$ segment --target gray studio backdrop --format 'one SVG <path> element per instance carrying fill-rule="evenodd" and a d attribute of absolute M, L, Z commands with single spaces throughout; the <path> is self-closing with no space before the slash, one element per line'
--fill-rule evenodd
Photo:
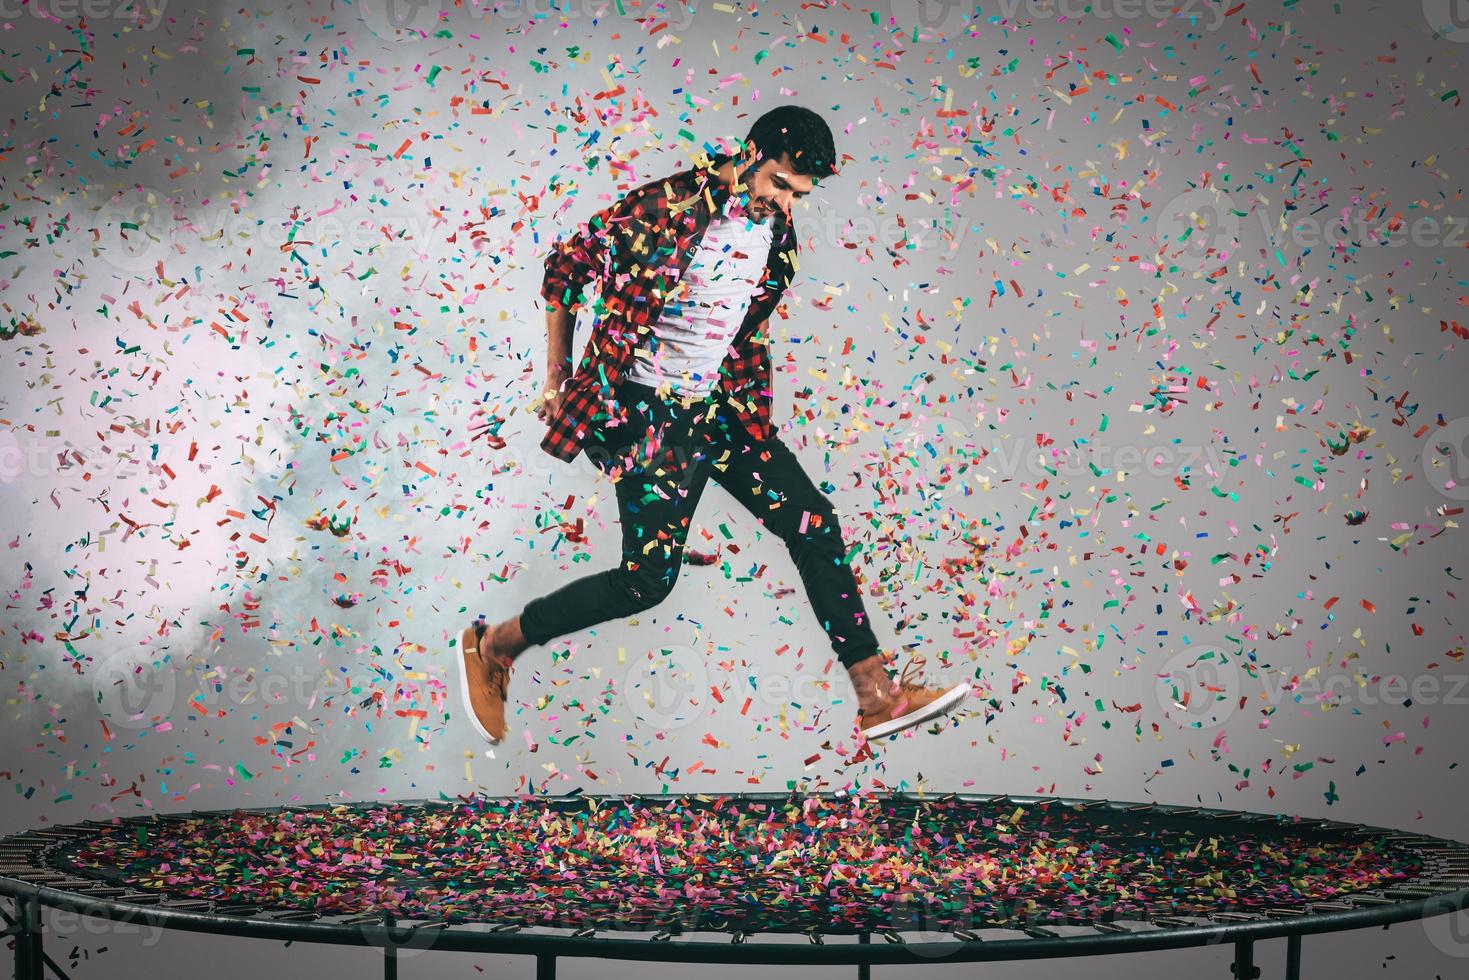
<path fill-rule="evenodd" d="M 1465 385 L 1464 3 L 1050 2 L 755 5 L 283 3 L 263 6 L 40 0 L 0 5 L 0 74 L 5 84 L 0 265 L 6 381 L 0 399 L 0 502 L 6 562 L 3 831 L 115 814 L 458 794 L 895 788 L 1102 797 L 1325 816 L 1465 839 L 1462 751 L 1469 720 L 1460 596 L 1469 406 Z M 760 112 L 788 101 L 818 109 L 834 128 L 843 168 L 799 210 L 800 274 L 771 333 L 778 431 L 837 506 L 880 638 L 982 693 L 945 731 L 906 737 L 850 768 L 853 701 L 783 547 L 721 488 L 706 493 L 689 545 L 719 559 L 687 569 L 662 607 L 531 650 L 516 670 L 511 739 L 489 752 L 460 716 L 450 642 L 474 612 L 501 619 L 559 582 L 615 563 L 619 537 L 611 486 L 584 458 L 566 466 L 539 451 L 542 426 L 530 410 L 546 356 L 538 288 L 547 244 L 623 191 L 732 144 Z M 373 969 L 371 954 L 129 932 L 71 919 L 49 948 L 77 959 L 76 976 Z M 1306 941 L 1307 976 L 1454 977 L 1469 969 L 1461 920 Z M 1140 967 L 1228 975 L 1218 948 L 1111 961 L 990 967 L 991 976 L 1130 975 Z M 529 961 L 426 953 L 404 964 L 412 977 L 528 972 Z M 676 968 L 566 963 L 565 976 L 678 972 Z M 476 404 L 496 423 L 494 446 L 467 438 Z M 979 973 L 940 962 L 926 976 Z"/>

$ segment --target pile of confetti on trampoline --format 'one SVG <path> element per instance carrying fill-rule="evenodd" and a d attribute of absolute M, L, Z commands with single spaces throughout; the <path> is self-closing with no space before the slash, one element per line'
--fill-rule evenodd
<path fill-rule="evenodd" d="M 1011 796 L 773 795 L 486 798 L 243 809 L 89 822 L 7 838 L 0 891 L 23 899 L 15 886 L 30 879 L 39 901 L 107 915 L 119 904 L 176 903 L 193 917 L 182 927 L 216 932 L 209 922 L 260 916 L 280 926 L 254 935 L 286 936 L 283 927 L 374 921 L 433 923 L 444 949 L 522 949 L 544 955 L 606 955 L 696 959 L 697 951 L 669 955 L 626 940 L 641 931 L 666 939 L 691 933 L 725 933 L 722 950 L 758 932 L 809 948 L 790 962 L 814 962 L 823 936 L 857 936 L 863 947 L 828 945 L 829 962 L 893 962 L 870 937 L 913 948 L 929 943 L 958 944 L 960 959 L 1008 958 L 1001 947 L 1050 942 L 1043 952 L 1016 950 L 1014 958 L 1107 951 L 1079 943 L 1070 926 L 1113 941 L 1201 925 L 1237 942 L 1288 935 L 1299 958 L 1299 934 L 1421 918 L 1463 907 L 1469 894 L 1469 846 L 1367 826 L 1188 807 Z M 497 939 L 512 933 L 561 945 L 512 947 Z M 1022 944 L 999 943 L 993 930 L 1018 930 Z M 622 938 L 617 949 L 585 947 L 585 940 Z M 300 935 L 307 941 L 345 942 L 322 933 Z M 1167 941 L 1140 941 L 1138 948 L 1162 948 Z M 765 962 L 784 961 L 768 946 Z"/>

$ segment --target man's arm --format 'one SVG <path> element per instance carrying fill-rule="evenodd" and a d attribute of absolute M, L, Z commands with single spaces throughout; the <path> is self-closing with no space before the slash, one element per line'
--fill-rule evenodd
<path fill-rule="evenodd" d="M 635 189 L 616 202 L 600 210 L 586 223 L 565 239 L 554 243 L 545 261 L 545 274 L 541 289 L 548 313 L 553 309 L 569 311 L 573 316 L 585 304 L 587 288 L 594 281 L 606 283 L 619 267 L 629 261 L 627 250 L 633 226 L 643 211 L 648 185 Z"/>
<path fill-rule="evenodd" d="M 604 286 L 629 259 L 629 242 L 650 200 L 646 195 L 657 185 L 642 185 L 598 212 L 570 236 L 554 244 L 545 261 L 545 274 L 541 289 L 547 316 L 547 389 L 558 389 L 573 372 L 572 349 L 577 311 L 586 303 L 587 287 L 596 281 Z"/>
<path fill-rule="evenodd" d="M 572 310 L 548 303 L 546 313 L 547 335 L 548 340 L 547 367 L 548 379 L 562 380 L 572 373 L 572 347 L 576 317 Z"/>

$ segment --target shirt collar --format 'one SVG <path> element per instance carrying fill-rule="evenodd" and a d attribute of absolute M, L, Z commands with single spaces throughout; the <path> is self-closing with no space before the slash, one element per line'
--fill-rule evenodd
<path fill-rule="evenodd" d="M 732 195 L 730 186 L 721 182 L 714 177 L 712 172 L 717 170 L 726 162 L 734 158 L 731 154 L 719 153 L 712 156 L 710 167 L 698 169 L 697 173 L 706 181 L 709 188 L 715 215 L 722 215 L 729 199 Z"/>
<path fill-rule="evenodd" d="M 727 161 L 733 159 L 733 155 L 726 153 L 716 153 L 711 156 L 710 166 L 705 168 L 693 168 L 694 181 L 697 188 L 697 193 L 702 197 L 704 185 L 708 187 L 710 200 L 713 206 L 711 219 L 725 215 L 725 208 L 732 194 L 730 186 L 722 183 L 713 177 L 712 173 Z M 795 241 L 791 227 L 787 224 L 783 229 L 772 228 L 772 247 L 781 250 L 795 248 Z"/>

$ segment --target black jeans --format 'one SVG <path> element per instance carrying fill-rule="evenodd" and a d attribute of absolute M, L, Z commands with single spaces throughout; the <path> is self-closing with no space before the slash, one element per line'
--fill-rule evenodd
<path fill-rule="evenodd" d="M 627 419 L 604 418 L 595 423 L 582 448 L 596 467 L 614 479 L 622 536 L 622 556 L 618 567 L 583 576 L 525 605 L 519 623 L 527 641 L 535 645 L 610 619 L 630 616 L 659 604 L 670 594 L 681 570 L 684 546 L 693 515 L 710 476 L 785 543 L 799 574 L 812 607 L 843 667 L 878 653 L 880 645 L 869 624 L 856 580 L 848 564 L 838 518 L 828 498 L 812 483 L 789 448 L 777 438 L 757 443 L 737 420 L 733 408 L 717 391 L 687 406 L 679 393 L 666 402 L 653 387 L 624 379 L 613 392 Z"/>

